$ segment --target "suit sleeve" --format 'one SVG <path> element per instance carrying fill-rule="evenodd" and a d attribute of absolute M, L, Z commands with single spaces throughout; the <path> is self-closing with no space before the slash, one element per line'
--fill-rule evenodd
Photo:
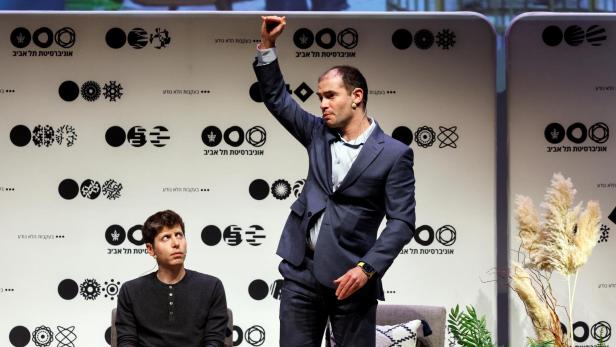
<path fill-rule="evenodd" d="M 408 148 L 398 159 L 388 174 L 385 185 L 385 205 L 387 222 L 385 228 L 373 246 L 361 260 L 373 266 L 379 277 L 382 277 L 405 245 L 411 240 L 415 231 L 415 180 L 413 168 L 413 154 L 412 149 Z"/>
<path fill-rule="evenodd" d="M 216 280 L 210 301 L 210 305 L 208 310 L 207 321 L 205 325 L 205 340 L 204 347 L 222 347 L 224 343 L 226 328 L 227 330 L 228 318 L 226 300 L 224 288 L 221 280 Z"/>
<path fill-rule="evenodd" d="M 311 142 L 314 128 L 322 121 L 320 119 L 302 109 L 287 91 L 283 77 L 277 60 L 265 65 L 257 65 L 256 58 L 253 66 L 258 80 L 263 101 L 268 109 L 272 114 L 285 128 L 293 136 L 305 147 L 309 146 Z"/>
<path fill-rule="evenodd" d="M 118 347 L 138 347 L 138 342 L 136 325 L 135 316 L 134 318 L 132 303 L 126 285 L 123 285 L 118 296 L 118 300 L 116 314 L 116 329 L 117 333 Z"/>

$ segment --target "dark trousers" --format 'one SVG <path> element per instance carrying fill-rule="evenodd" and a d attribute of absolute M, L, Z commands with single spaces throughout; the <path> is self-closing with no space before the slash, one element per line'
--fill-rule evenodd
<path fill-rule="evenodd" d="M 331 331 L 337 347 L 375 347 L 375 330 L 377 302 L 374 296 L 374 281 L 369 281 L 367 285 L 346 299 L 341 301 L 336 298 L 334 289 L 324 286 L 317 281 L 313 274 L 313 261 L 308 255 L 298 268 L 283 260 L 280 265 L 279 269 L 284 278 L 281 295 L 280 312 L 280 346 L 289 347 L 316 347 L 321 346 L 325 329 L 329 318 L 331 325 Z"/>
<path fill-rule="evenodd" d="M 309 10 L 306 0 L 266 0 L 266 10 L 271 11 L 305 11 Z M 341 11 L 347 9 L 348 5 L 346 0 L 312 0 L 312 11 Z"/>

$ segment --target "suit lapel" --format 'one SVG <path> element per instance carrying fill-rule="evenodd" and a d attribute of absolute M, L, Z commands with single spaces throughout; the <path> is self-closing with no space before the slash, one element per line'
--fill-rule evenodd
<path fill-rule="evenodd" d="M 377 123 L 375 129 L 361 149 L 359 154 L 349 170 L 349 171 L 341 183 L 337 191 L 341 191 L 352 184 L 361 174 L 376 158 L 383 148 L 384 144 L 384 134 Z M 329 174 L 331 183 L 331 154 L 329 154 L 330 172 Z"/>
<path fill-rule="evenodd" d="M 324 149 L 322 152 L 324 156 L 323 160 L 317 161 L 325 164 L 325 170 L 319 169 L 318 172 L 321 176 L 321 180 L 326 183 L 326 190 L 329 194 L 333 194 L 332 169 L 332 156 L 331 151 L 330 144 L 337 139 L 337 135 L 330 129 L 326 129 L 325 132 L 326 132 L 325 136 Z"/>

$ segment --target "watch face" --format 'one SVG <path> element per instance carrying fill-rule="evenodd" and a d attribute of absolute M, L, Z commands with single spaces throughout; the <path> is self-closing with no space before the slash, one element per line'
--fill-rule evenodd
<path fill-rule="evenodd" d="M 374 273 L 375 272 L 374 268 L 370 265 L 366 263 L 364 263 L 363 268 L 366 271 L 370 273 Z"/>

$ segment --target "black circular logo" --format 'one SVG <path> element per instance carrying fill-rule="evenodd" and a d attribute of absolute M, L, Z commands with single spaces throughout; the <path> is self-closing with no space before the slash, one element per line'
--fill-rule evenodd
<path fill-rule="evenodd" d="M 585 32 L 580 26 L 576 25 L 572 25 L 567 28 L 564 33 L 564 39 L 569 45 L 573 46 L 577 46 L 583 43 L 585 36 Z"/>
<path fill-rule="evenodd" d="M 31 141 L 32 137 L 31 131 L 24 125 L 18 125 L 13 127 L 10 133 L 10 139 L 12 143 L 16 146 L 21 147 L 25 146 Z"/>
<path fill-rule="evenodd" d="M 330 28 L 325 28 L 318 31 L 316 37 L 316 41 L 317 45 L 324 49 L 330 49 L 334 47 L 336 43 L 336 34 L 334 30 Z"/>
<path fill-rule="evenodd" d="M 246 132 L 246 141 L 255 147 L 260 147 L 264 145 L 266 141 L 266 132 L 264 128 L 260 126 L 255 126 L 251 128 Z"/>
<path fill-rule="evenodd" d="M 128 37 L 128 42 L 132 47 L 136 49 L 140 49 L 146 46 L 148 42 L 148 35 L 146 31 L 144 29 L 140 28 L 135 28 L 129 32 Z"/>
<path fill-rule="evenodd" d="M 62 47 L 67 49 L 73 47 L 75 43 L 76 39 L 76 35 L 74 29 L 73 29 L 69 27 L 64 27 L 57 31 L 54 38 L 56 43 Z"/>
<path fill-rule="evenodd" d="M 76 181 L 75 181 L 71 179 L 64 179 L 59 185 L 58 190 L 61 197 L 67 200 L 69 200 L 73 199 L 78 195 L 79 191 L 79 186 Z"/>
<path fill-rule="evenodd" d="M 105 333 L 104 337 L 107 344 L 111 345 L 111 327 L 108 327 L 105 332 Z"/>
<path fill-rule="evenodd" d="M 114 49 L 118 49 L 124 46 L 127 40 L 127 37 L 125 32 L 121 29 L 116 27 L 109 30 L 106 34 L 105 38 L 106 42 L 109 47 Z"/>
<path fill-rule="evenodd" d="M 436 231 L 436 237 L 438 242 L 445 246 L 450 246 L 454 244 L 456 240 L 456 231 L 454 227 L 450 225 L 445 225 L 441 227 Z"/>
<path fill-rule="evenodd" d="M 235 225 L 231 225 L 226 228 L 225 229 L 223 233 L 223 238 L 226 243 L 231 246 L 236 246 L 242 242 L 242 238 L 241 233 L 242 229 L 239 226 Z"/>
<path fill-rule="evenodd" d="M 201 235 L 202 240 L 206 245 L 210 246 L 214 246 L 218 244 L 221 240 L 222 239 L 222 235 L 221 230 L 217 227 L 213 225 L 209 225 L 204 228 L 203 229 Z"/>
<path fill-rule="evenodd" d="M 241 145 L 244 141 L 244 132 L 242 128 L 238 126 L 233 126 L 229 128 L 224 132 L 224 139 L 226 143 L 233 147 L 237 147 Z"/>
<path fill-rule="evenodd" d="M 66 300 L 70 300 L 74 298 L 78 295 L 79 287 L 77 283 L 74 280 L 70 279 L 64 279 L 59 283 L 58 288 L 58 293 L 60 297 Z"/>
<path fill-rule="evenodd" d="M 259 82 L 255 82 L 250 86 L 249 93 L 250 97 L 253 101 L 261 103 L 263 100 L 259 84 Z"/>
<path fill-rule="evenodd" d="M 55 140 L 54 136 L 55 132 L 53 128 L 49 125 L 36 125 L 32 132 L 32 140 L 34 144 L 38 147 L 43 147 L 41 146 L 49 147 L 53 144 Z"/>
<path fill-rule="evenodd" d="M 416 142 L 420 147 L 425 148 L 431 147 L 435 141 L 436 137 L 436 135 L 434 131 L 431 127 L 425 126 L 421 126 L 416 130 L 415 139 Z"/>
<path fill-rule="evenodd" d="M 135 126 L 130 129 L 129 130 L 127 135 L 128 141 L 132 146 L 137 147 L 141 147 L 145 145 L 146 141 L 146 129 L 140 126 Z"/>
<path fill-rule="evenodd" d="M 113 147 L 118 147 L 125 143 L 126 138 L 126 134 L 123 128 L 122 128 L 118 126 L 112 126 L 106 131 L 105 135 L 105 139 L 108 144 Z"/>
<path fill-rule="evenodd" d="M 267 297 L 269 291 L 269 287 L 265 281 L 258 279 L 251 282 L 248 289 L 249 293 L 250 296 L 255 300 L 262 300 Z"/>
<path fill-rule="evenodd" d="M 65 101 L 69 102 L 73 101 L 79 96 L 80 90 L 79 86 L 73 81 L 64 81 L 59 87 L 59 96 Z"/>
<path fill-rule="evenodd" d="M 101 187 L 100 183 L 91 179 L 85 179 L 87 180 L 83 181 L 80 187 L 80 192 L 83 197 L 90 199 L 95 199 L 100 195 L 101 191 Z"/>
<path fill-rule="evenodd" d="M 252 182 L 251 183 L 249 187 L 249 192 L 252 197 L 257 200 L 262 200 L 266 198 L 269 194 L 269 192 L 270 188 L 267 182 L 261 179 L 257 179 Z"/>
<path fill-rule="evenodd" d="M 264 328 L 258 325 L 255 325 L 246 330 L 245 334 L 244 336 L 246 341 L 253 346 L 260 346 L 264 344 L 265 340 L 265 332 Z"/>
<path fill-rule="evenodd" d="M 341 46 L 342 46 L 347 49 L 351 49 L 355 48 L 358 44 L 358 34 L 356 30 L 352 28 L 347 28 L 342 30 L 342 31 L 338 33 L 337 39 Z"/>
<path fill-rule="evenodd" d="M 47 48 L 51 46 L 54 41 L 54 35 L 51 29 L 50 29 L 46 27 L 42 27 L 34 31 L 34 32 L 32 36 L 33 42 L 38 46 L 42 48 Z"/>
<path fill-rule="evenodd" d="M 567 138 L 574 143 L 579 144 L 583 143 L 587 138 L 587 128 L 582 123 L 578 122 L 576 122 L 567 128 Z"/>
<path fill-rule="evenodd" d="M 563 35 L 562 31 L 559 27 L 552 25 L 545 28 L 542 34 L 542 38 L 545 44 L 552 47 L 559 45 L 562 41 L 563 39 Z"/>
<path fill-rule="evenodd" d="M 150 133 L 150 142 L 156 147 L 162 147 L 166 146 L 168 141 L 170 138 L 168 134 L 168 129 L 164 126 L 155 126 L 151 132 Z"/>
<path fill-rule="evenodd" d="M 611 327 L 609 323 L 605 321 L 600 321 L 593 325 L 590 332 L 591 335 L 595 340 L 600 341 L 606 342 L 607 341 L 611 338 Z"/>
<path fill-rule="evenodd" d="M 300 28 L 294 33 L 293 40 L 296 46 L 301 49 L 306 49 L 313 45 L 314 39 L 314 34 L 309 29 L 305 28 Z"/>
<path fill-rule="evenodd" d="M 609 130 L 608 125 L 602 122 L 598 122 L 600 123 L 593 124 L 588 130 L 588 135 L 594 142 L 599 143 L 605 143 L 609 138 Z"/>
<path fill-rule="evenodd" d="M 222 133 L 220 129 L 218 127 L 214 126 L 208 126 L 203 130 L 201 135 L 202 141 L 206 146 L 213 147 L 219 145 L 222 140 Z"/>
<path fill-rule="evenodd" d="M 130 242 L 138 246 L 145 244 L 145 241 L 142 234 L 143 225 L 135 225 L 129 229 L 127 233 L 128 239 Z M 139 233 L 139 239 L 136 238 L 135 235 L 138 231 Z"/>
<path fill-rule="evenodd" d="M 586 38 L 587 42 L 591 44 L 593 46 L 601 46 L 603 43 L 607 38 L 605 29 L 596 25 L 591 25 L 586 31 Z"/>
<path fill-rule="evenodd" d="M 30 44 L 31 40 L 31 35 L 29 30 L 23 27 L 19 27 L 15 29 L 12 32 L 10 36 L 10 40 L 14 47 L 19 48 L 24 48 Z"/>
<path fill-rule="evenodd" d="M 117 246 L 123 243 L 126 238 L 126 233 L 123 227 L 119 225 L 115 224 L 117 225 L 112 225 L 106 229 L 105 235 L 105 239 L 106 239 L 108 243 L 114 246 Z"/>
<path fill-rule="evenodd" d="M 9 334 L 9 340 L 13 346 L 18 347 L 25 347 L 30 341 L 30 332 L 26 327 L 22 326 L 17 326 L 12 328 Z"/>
<path fill-rule="evenodd" d="M 546 126 L 546 127 L 544 131 L 544 135 L 546 140 L 551 143 L 553 144 L 557 144 L 561 142 L 562 142 L 566 135 L 565 129 L 564 128 L 561 124 L 557 123 L 551 123 Z"/>
<path fill-rule="evenodd" d="M 277 180 L 272 184 L 271 191 L 272 194 L 276 199 L 283 200 L 289 197 L 292 191 L 292 190 L 291 186 L 289 182 L 283 179 L 278 179 L 280 180 Z"/>
<path fill-rule="evenodd" d="M 415 37 L 415 42 L 416 46 L 420 49 L 428 49 L 433 46 L 434 41 L 434 37 L 433 33 L 428 30 L 424 29 L 423 29 L 416 32 Z"/>
<path fill-rule="evenodd" d="M 84 99 L 90 102 L 96 101 L 100 96 L 101 94 L 101 88 L 99 84 L 97 82 L 93 81 L 88 81 L 84 83 L 83 84 L 81 88 L 81 94 Z"/>
<path fill-rule="evenodd" d="M 413 38 L 411 32 L 405 29 L 397 29 L 392 35 L 392 43 L 397 49 L 404 50 L 409 48 L 412 44 Z"/>
<path fill-rule="evenodd" d="M 392 133 L 392 138 L 393 138 L 407 145 L 411 144 L 413 140 L 413 132 L 409 128 L 404 126 L 400 126 L 395 129 Z"/>
<path fill-rule="evenodd" d="M 434 231 L 431 226 L 426 225 L 424 225 L 417 228 L 413 239 L 419 244 L 423 246 L 427 246 L 431 244 L 434 240 L 435 234 L 434 236 Z M 421 236 L 424 231 L 427 231 L 428 236 L 425 240 L 421 238 Z"/>

